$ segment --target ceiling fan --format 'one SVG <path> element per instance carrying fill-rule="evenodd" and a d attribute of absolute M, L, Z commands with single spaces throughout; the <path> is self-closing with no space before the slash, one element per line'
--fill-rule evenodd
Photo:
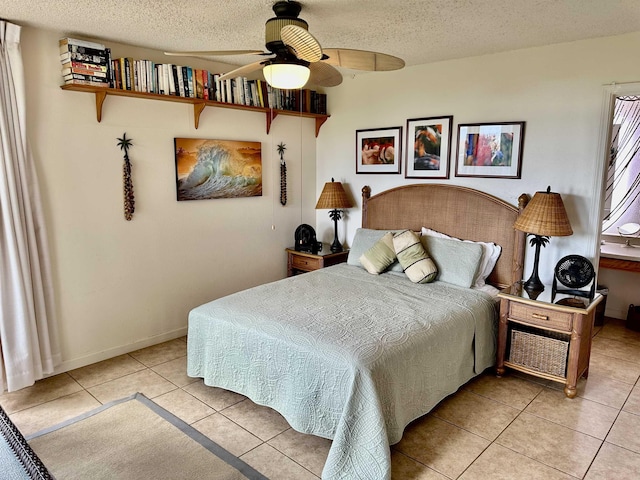
<path fill-rule="evenodd" d="M 382 53 L 362 50 L 334 48 L 322 49 L 318 42 L 308 30 L 308 23 L 299 17 L 302 6 L 299 2 L 291 0 L 279 0 L 272 7 L 276 16 L 266 21 L 265 28 L 265 46 L 268 51 L 252 50 L 195 51 L 183 52 L 163 52 L 167 55 L 186 56 L 216 56 L 249 54 L 267 56 L 272 58 L 251 63 L 233 70 L 221 76 L 221 80 L 242 76 L 252 78 L 259 78 L 260 72 L 272 87 L 296 89 L 301 88 L 308 82 L 314 85 L 329 87 L 336 86 L 342 83 L 342 75 L 334 66 L 350 69 L 369 71 L 385 71 L 401 69 L 405 64 L 402 59 Z"/>

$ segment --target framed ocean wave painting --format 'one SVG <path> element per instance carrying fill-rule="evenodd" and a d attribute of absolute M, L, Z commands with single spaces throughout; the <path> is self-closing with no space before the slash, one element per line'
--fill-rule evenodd
<path fill-rule="evenodd" d="M 174 138 L 177 197 L 177 201 L 262 196 L 262 171 L 261 142 L 183 138 Z"/>
<path fill-rule="evenodd" d="M 441 116 L 407 120 L 406 159 L 405 178 L 418 178 L 449 179 L 449 164 L 452 134 L 452 126 L 453 116 Z"/>

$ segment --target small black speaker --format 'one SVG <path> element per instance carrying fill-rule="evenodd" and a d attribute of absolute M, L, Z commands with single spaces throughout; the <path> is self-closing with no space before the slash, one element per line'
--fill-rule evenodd
<path fill-rule="evenodd" d="M 316 254 L 322 250 L 322 243 L 316 241 L 316 233 L 313 227 L 307 224 L 302 224 L 295 230 L 295 242 L 294 249 L 297 251 L 306 252 Z"/>

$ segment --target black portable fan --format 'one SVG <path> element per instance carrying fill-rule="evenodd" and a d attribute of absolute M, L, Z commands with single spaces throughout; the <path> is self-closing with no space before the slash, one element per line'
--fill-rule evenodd
<path fill-rule="evenodd" d="M 560 293 L 593 299 L 595 292 L 595 271 L 591 262 L 586 258 L 579 255 L 569 255 L 562 258 L 555 267 L 552 288 L 552 299 L 555 298 L 556 293 Z M 557 282 L 569 288 L 557 288 Z M 585 287 L 591 283 L 589 290 L 581 290 Z"/>

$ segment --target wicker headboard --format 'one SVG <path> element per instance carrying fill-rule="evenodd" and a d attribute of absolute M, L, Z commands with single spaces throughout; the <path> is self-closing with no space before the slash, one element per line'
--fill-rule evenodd
<path fill-rule="evenodd" d="M 522 279 L 525 242 L 525 234 L 514 229 L 513 225 L 519 212 L 523 210 L 528 198 L 525 194 L 520 197 L 518 207 L 513 206 L 489 194 L 466 187 L 440 184 L 418 184 L 397 187 L 372 196 L 370 187 L 366 186 L 362 189 L 363 202 L 362 215 L 362 228 L 395 230 L 405 228 L 419 231 L 424 226 L 458 238 L 477 241 L 494 242 L 502 247 L 502 253 L 488 281 L 498 288 L 502 288 Z"/>

